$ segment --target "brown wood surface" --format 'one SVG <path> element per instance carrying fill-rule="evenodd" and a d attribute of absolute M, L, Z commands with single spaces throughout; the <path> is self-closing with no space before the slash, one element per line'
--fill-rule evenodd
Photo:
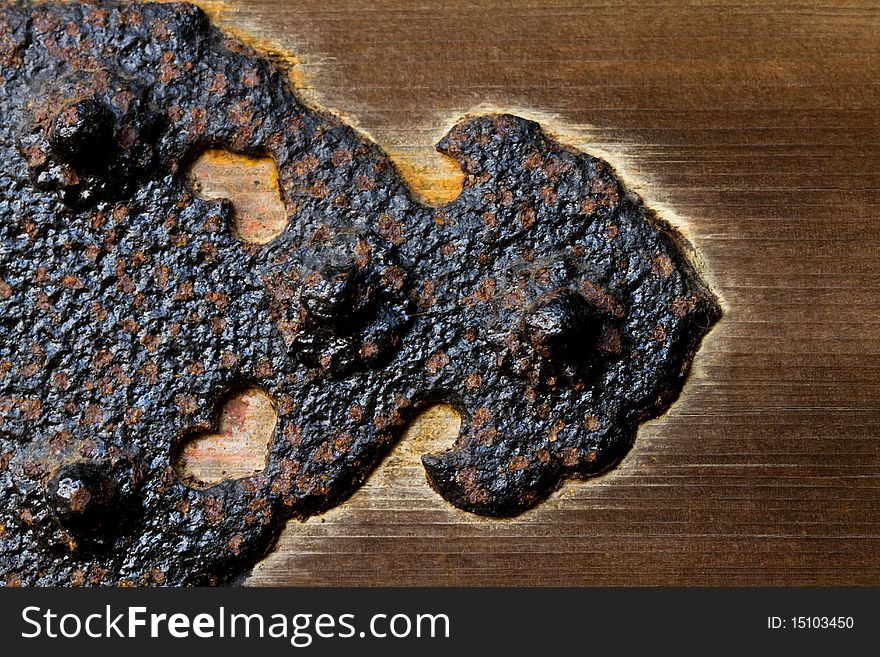
<path fill-rule="evenodd" d="M 201 3 L 219 23 L 291 64 L 291 78 L 309 101 L 338 112 L 386 148 L 415 189 L 435 203 L 454 196 L 459 176 L 432 146 L 463 113 L 501 107 L 535 119 L 578 148 L 604 156 L 645 199 L 687 234 L 705 261 L 705 275 L 723 300 L 725 315 L 706 339 L 681 398 L 665 416 L 643 426 L 629 456 L 611 474 L 586 482 L 568 482 L 545 504 L 512 520 L 489 520 L 455 510 L 428 488 L 417 456 L 452 442 L 457 418 L 442 407 L 422 418 L 351 500 L 323 516 L 289 524 L 273 554 L 255 568 L 248 584 L 500 585 L 687 584 L 880 584 L 880 293 L 880 169 L 880 6 L 876 1 L 808 2 L 664 2 L 633 0 L 598 2 L 354 2 L 245 0 Z"/>

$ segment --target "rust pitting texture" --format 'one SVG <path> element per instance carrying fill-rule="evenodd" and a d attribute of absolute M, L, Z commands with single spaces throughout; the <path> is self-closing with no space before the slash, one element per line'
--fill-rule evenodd
<path fill-rule="evenodd" d="M 677 397 L 698 342 L 720 314 L 716 301 L 689 262 L 686 242 L 621 185 L 605 162 L 556 143 L 533 122 L 505 114 L 466 118 L 438 144 L 466 173 L 460 197 L 438 209 L 419 204 L 381 151 L 338 120 L 303 106 L 281 70 L 217 29 L 193 5 L 68 5 L 10 6 L 0 11 L 0 424 L 0 580 L 13 584 L 190 584 L 234 581 L 267 552 L 285 519 L 307 517 L 340 504 L 358 487 L 419 410 L 435 402 L 449 402 L 462 413 L 462 433 L 448 452 L 423 458 L 429 482 L 447 501 L 469 512 L 496 516 L 513 515 L 540 502 L 566 477 L 595 475 L 613 466 L 629 450 L 639 423 L 662 412 Z M 254 385 L 270 394 L 279 412 L 263 472 L 199 489 L 181 481 L 171 461 L 185 435 L 216 430 L 214 407 L 231 390 Z M 289 222 L 286 232 L 265 246 L 243 243 L 233 233 L 230 204 L 197 198 L 188 187 L 186 168 L 208 147 L 273 157 Z"/>

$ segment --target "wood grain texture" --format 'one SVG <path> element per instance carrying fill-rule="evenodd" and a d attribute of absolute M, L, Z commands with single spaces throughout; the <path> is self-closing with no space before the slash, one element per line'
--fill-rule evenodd
<path fill-rule="evenodd" d="M 277 420 L 277 414 L 270 396 L 260 388 L 251 387 L 232 390 L 220 399 L 215 410 L 214 427 L 208 427 L 187 435 L 173 461 L 174 467 L 181 479 L 192 487 L 204 488 L 224 480 L 246 477 L 259 472 L 265 468 L 270 444 Z"/>
<path fill-rule="evenodd" d="M 456 419 L 440 408 L 411 430 L 360 491 L 341 507 L 303 523 L 290 522 L 274 553 L 255 568 L 247 583 L 337 585 L 880 584 L 880 293 L 880 198 L 880 6 L 875 2 L 584 2 L 347 2 L 251 0 L 204 5 L 221 25 L 281 52 L 305 98 L 341 113 L 390 152 L 416 189 L 442 199 L 454 185 L 454 175 L 432 146 L 463 113 L 495 106 L 533 117 L 570 144 L 608 158 L 629 185 L 687 234 L 705 261 L 705 275 L 722 298 L 726 314 L 705 340 L 682 396 L 665 416 L 643 426 L 632 452 L 616 470 L 595 480 L 567 483 L 549 501 L 513 520 L 491 520 L 456 511 L 428 488 L 417 455 L 451 442 Z"/>
<path fill-rule="evenodd" d="M 287 215 L 279 191 L 277 170 L 271 157 L 256 157 L 240 155 L 221 149 L 209 149 L 197 156 L 190 169 L 190 185 L 195 194 L 206 199 L 228 199 L 232 204 L 233 228 L 238 237 L 246 243 L 266 244 L 281 234 L 287 226 Z"/>

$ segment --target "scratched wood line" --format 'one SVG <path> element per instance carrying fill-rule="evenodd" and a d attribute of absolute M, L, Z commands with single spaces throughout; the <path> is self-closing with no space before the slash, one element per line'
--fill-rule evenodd
<path fill-rule="evenodd" d="M 322 516 L 288 524 L 275 549 L 246 580 L 251 585 L 645 585 L 880 584 L 880 293 L 880 168 L 880 6 L 875 2 L 566 2 L 352 2 L 250 0 L 200 3 L 222 26 L 268 49 L 291 65 L 291 77 L 306 99 L 341 114 L 384 147 L 416 190 L 435 203 L 455 195 L 458 174 L 432 148 L 456 119 L 468 112 L 501 107 L 534 118 L 574 146 L 607 157 L 630 186 L 687 234 L 705 261 L 705 274 L 723 301 L 726 314 L 705 340 L 682 396 L 666 415 L 643 426 L 632 451 L 615 471 L 594 480 L 566 483 L 548 502 L 512 520 L 493 520 L 469 515 L 451 507 L 427 487 L 418 456 L 451 444 L 458 423 L 454 412 L 441 406 L 420 419 L 351 500 Z"/>

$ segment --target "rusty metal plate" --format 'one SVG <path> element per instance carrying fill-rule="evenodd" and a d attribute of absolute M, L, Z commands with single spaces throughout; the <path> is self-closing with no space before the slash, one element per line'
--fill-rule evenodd
<path fill-rule="evenodd" d="M 234 581 L 267 552 L 285 520 L 312 516 L 341 503 L 359 486 L 418 411 L 436 402 L 450 403 L 462 414 L 461 434 L 447 452 L 423 457 L 429 485 L 456 507 L 487 516 L 513 515 L 542 501 L 565 477 L 589 477 L 613 467 L 632 445 L 639 423 L 664 411 L 679 393 L 698 343 L 720 314 L 717 302 L 696 271 L 689 244 L 620 183 L 607 163 L 553 141 L 536 123 L 510 115 L 467 116 L 438 144 L 466 173 L 459 197 L 437 208 L 417 201 L 382 151 L 339 120 L 302 105 L 282 70 L 210 24 L 201 10 L 189 5 L 67 5 L 8 6 L 0 14 L 0 572 L 6 584 L 196 584 Z M 263 390 L 277 413 L 264 468 L 257 473 L 204 486 L 180 476 L 174 461 L 191 436 L 222 430 L 216 410 L 224 397 L 244 388 Z M 195 194 L 186 172 L 199 152 L 217 148 L 273 158 L 288 226 L 267 244 L 247 243 L 233 229 L 233 206 Z"/>

